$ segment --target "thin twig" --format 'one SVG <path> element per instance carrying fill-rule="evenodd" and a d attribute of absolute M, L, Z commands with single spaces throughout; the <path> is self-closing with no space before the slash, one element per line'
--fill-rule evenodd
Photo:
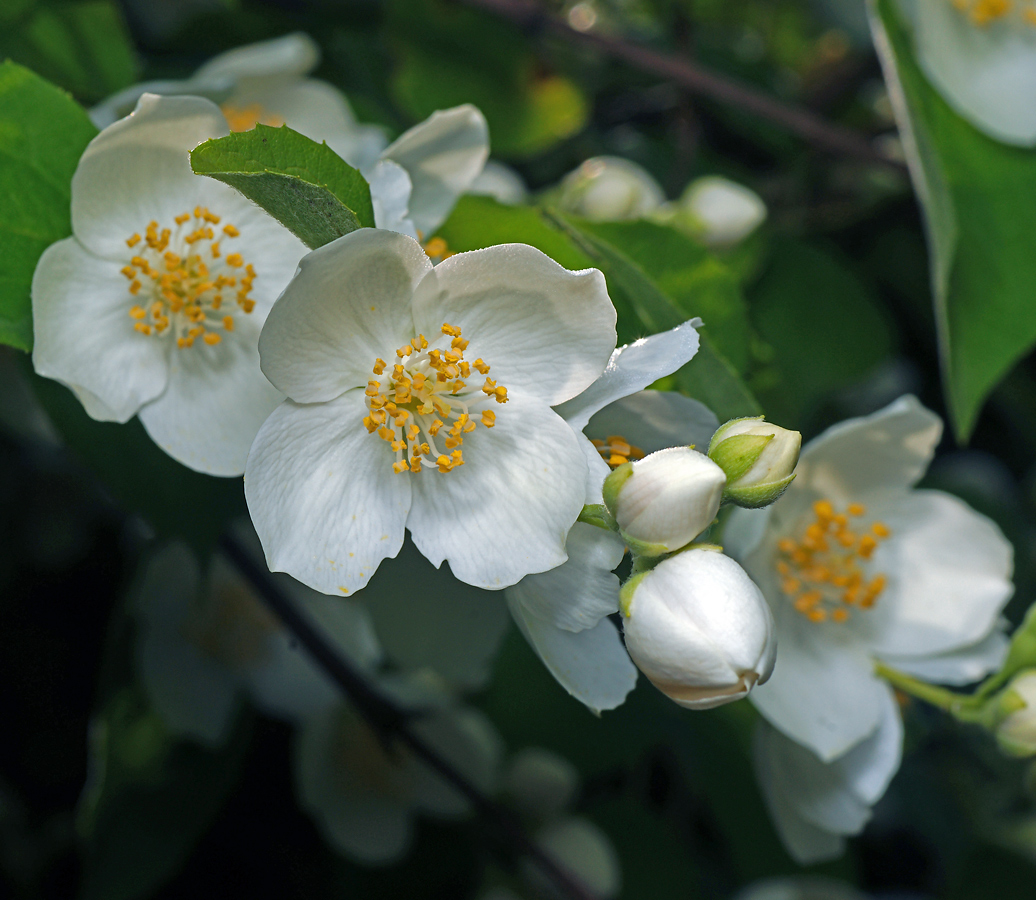
<path fill-rule="evenodd" d="M 684 58 L 666 54 L 620 39 L 577 30 L 558 17 L 547 12 L 534 0 L 457 0 L 462 4 L 505 18 L 533 33 L 543 32 L 558 36 L 574 44 L 590 47 L 640 70 L 663 78 L 691 93 L 746 111 L 786 129 L 820 150 L 905 172 L 905 164 L 881 152 L 862 134 L 826 120 L 807 109 L 782 102 L 755 88 L 731 79 Z"/>
<path fill-rule="evenodd" d="M 253 586 L 272 611 L 375 729 L 395 737 L 464 796 L 483 820 L 493 825 L 504 842 L 532 861 L 565 897 L 575 900 L 597 900 L 594 894 L 562 868 L 529 837 L 510 811 L 486 796 L 448 761 L 416 735 L 409 727 L 410 715 L 391 699 L 375 689 L 350 663 L 336 652 L 323 635 L 282 590 L 268 570 L 257 563 L 232 535 L 225 533 L 220 542 L 221 549 Z"/>

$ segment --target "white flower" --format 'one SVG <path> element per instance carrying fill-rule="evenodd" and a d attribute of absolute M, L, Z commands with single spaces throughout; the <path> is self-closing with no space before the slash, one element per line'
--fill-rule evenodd
<path fill-rule="evenodd" d="M 109 98 L 89 112 L 97 128 L 104 128 L 131 112 L 144 92 L 163 95 L 197 95 L 219 102 L 232 131 L 246 131 L 261 123 L 274 126 L 285 124 L 315 141 L 326 141 L 329 147 L 356 168 L 365 168 L 374 164 L 387 143 L 383 129 L 377 126 L 359 125 L 343 94 L 326 82 L 305 77 L 319 63 L 320 51 L 316 43 L 305 33 L 294 33 L 276 39 L 238 47 L 212 58 L 187 79 L 146 82 L 128 87 Z"/>
<path fill-rule="evenodd" d="M 800 454 L 801 434 L 764 421 L 763 416 L 731 420 L 721 426 L 712 439 L 708 450 L 709 458 L 718 464 L 728 476 L 724 499 L 746 508 L 760 508 L 774 502 L 790 484 Z"/>
<path fill-rule="evenodd" d="M 918 60 L 928 77 L 947 102 L 962 116 L 987 135 L 1008 144 L 1032 147 L 1036 142 L 1036 5 L 1026 0 L 917 0 L 913 6 L 914 36 Z"/>
<path fill-rule="evenodd" d="M 224 743 L 239 704 L 246 696 L 267 714 L 289 721 L 300 721 L 338 701 L 338 689 L 267 609 L 233 568 L 219 556 L 215 557 L 204 580 L 195 557 L 185 545 L 175 542 L 158 551 L 145 566 L 133 608 L 138 624 L 136 659 L 140 679 L 160 716 L 172 732 L 213 747 Z M 280 575 L 282 586 L 325 633 L 336 650 L 363 671 L 373 671 L 381 659 L 381 651 L 367 614 L 358 602 L 316 594 Z"/>
<path fill-rule="evenodd" d="M 720 176 L 704 176 L 690 183 L 677 203 L 667 210 L 667 217 L 673 217 L 704 243 L 714 247 L 729 247 L 740 243 L 761 225 L 767 216 L 767 208 L 761 198 L 749 188 Z"/>
<path fill-rule="evenodd" d="M 756 685 L 766 683 L 773 669 L 776 650 L 773 619 L 762 593 L 736 562 L 715 549 L 689 549 L 668 558 L 643 574 L 633 577 L 623 588 L 624 641 L 631 658 L 656 687 L 681 706 L 692 709 L 707 709 L 745 697 Z"/>
<path fill-rule="evenodd" d="M 867 900 L 867 896 L 845 882 L 819 876 L 798 876 L 790 877 L 767 878 L 752 883 L 737 894 L 733 900 Z"/>
<path fill-rule="evenodd" d="M 254 433 L 282 397 L 259 372 L 257 340 L 267 312 L 294 272 L 305 247 L 283 227 L 227 185 L 192 174 L 188 152 L 200 142 L 227 134 L 226 120 L 211 102 L 198 98 L 143 95 L 134 114 L 105 129 L 86 147 L 71 184 L 72 236 L 47 248 L 37 265 L 32 284 L 35 371 L 71 386 L 93 418 L 123 422 L 136 415 L 158 445 L 186 466 L 215 475 L 240 475 Z"/>
<path fill-rule="evenodd" d="M 579 522 L 569 532 L 567 543 L 568 561 L 554 570 L 529 576 L 504 593 L 518 627 L 562 687 L 596 713 L 619 706 L 636 683 L 636 671 L 609 616 L 618 611 L 620 584 L 612 570 L 623 560 L 624 543 L 615 533 Z M 602 503 L 602 485 L 611 468 L 668 446 L 693 444 L 705 446 L 718 424 L 715 416 L 700 403 L 677 394 L 642 389 L 687 362 L 697 352 L 697 320 L 616 350 L 604 374 L 578 397 L 558 407 L 558 411 L 580 435 L 589 466 L 584 503 Z"/>
<path fill-rule="evenodd" d="M 404 746 L 384 747 L 378 736 L 351 707 L 339 703 L 306 721 L 295 735 L 295 779 L 300 803 L 314 818 L 326 840 L 344 854 L 365 864 L 384 865 L 400 860 L 409 849 L 418 812 L 442 819 L 457 819 L 470 812 L 467 800 Z M 482 792 L 490 795 L 496 790 L 502 743 L 489 721 L 480 712 L 452 704 L 449 697 L 417 676 L 380 684 L 413 714 L 409 727 Z"/>
<path fill-rule="evenodd" d="M 999 665 L 1007 646 L 998 618 L 1011 593 L 1012 548 L 996 526 L 956 498 L 940 492 L 913 488 L 927 467 L 942 431 L 941 421 L 909 395 L 869 417 L 846 421 L 828 430 L 802 451 L 795 480 L 777 503 L 764 510 L 733 510 L 723 542 L 763 591 L 773 611 L 781 652 L 771 681 L 751 694 L 754 704 L 773 727 L 837 774 L 850 770 L 866 785 L 854 794 L 867 807 L 880 796 L 899 763 L 899 737 L 893 753 L 884 746 L 890 732 L 902 733 L 891 688 L 873 672 L 876 660 L 921 677 L 955 683 L 972 682 Z M 785 826 L 772 795 L 770 804 L 789 849 L 801 860 L 836 854 L 842 843 L 834 835 L 858 832 L 866 817 L 828 815 L 813 810 L 811 840 L 821 830 L 828 838 L 813 843 Z M 805 789 L 796 781 L 784 780 L 781 790 L 788 806 L 788 794 Z M 796 810 L 812 809 L 810 796 L 799 793 Z"/>
<path fill-rule="evenodd" d="M 1011 680 L 1008 690 L 1014 693 L 1013 699 L 1020 701 L 1023 705 L 1006 716 L 996 727 L 996 736 L 1002 748 L 1013 755 L 1022 756 L 1031 756 L 1036 754 L 1036 670 L 1026 670 Z"/>
<path fill-rule="evenodd" d="M 469 584 L 496 590 L 565 562 L 564 540 L 583 505 L 587 463 L 578 437 L 550 407 L 578 395 L 602 373 L 615 343 L 615 314 L 600 271 L 569 272 L 532 247 L 510 244 L 453 256 L 434 268 L 417 241 L 389 231 L 360 229 L 309 254 L 271 314 L 260 342 L 263 371 L 290 399 L 275 410 L 257 434 L 246 467 L 245 497 L 271 567 L 326 593 L 349 594 L 364 587 L 382 560 L 399 553 L 407 527 L 418 550 L 436 566 L 448 559 L 453 575 Z"/>
<path fill-rule="evenodd" d="M 657 556 L 680 549 L 690 543 L 713 522 L 719 510 L 726 480 L 723 470 L 705 455 L 689 447 L 670 447 L 650 454 L 641 459 L 624 463 L 607 477 L 604 484 L 604 500 L 616 519 L 623 539 L 640 554 Z"/>
<path fill-rule="evenodd" d="M 567 212 L 592 220 L 601 221 L 633 219 L 645 216 L 662 205 L 666 196 L 655 179 L 637 163 L 618 157 L 603 156 L 588 159 L 564 178 L 560 185 L 559 206 Z"/>

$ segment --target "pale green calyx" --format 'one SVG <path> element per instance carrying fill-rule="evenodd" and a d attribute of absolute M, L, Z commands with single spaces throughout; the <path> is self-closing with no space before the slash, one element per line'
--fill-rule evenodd
<path fill-rule="evenodd" d="M 759 416 L 731 420 L 719 428 L 710 442 L 708 455 L 725 473 L 728 482 L 722 500 L 747 508 L 760 508 L 773 503 L 783 492 L 793 479 L 801 445 L 801 434 L 769 423 Z"/>
<path fill-rule="evenodd" d="M 995 730 L 997 740 L 1002 750 L 1010 755 L 1023 757 L 1036 755 L 1036 669 L 1027 669 L 1016 675 L 1009 685 L 996 699 L 997 712 L 999 720 Z"/>

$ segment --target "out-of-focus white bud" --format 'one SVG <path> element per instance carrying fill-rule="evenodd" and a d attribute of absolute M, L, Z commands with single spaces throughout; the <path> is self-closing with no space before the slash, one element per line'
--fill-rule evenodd
<path fill-rule="evenodd" d="M 536 842 L 557 864 L 597 897 L 608 899 L 618 895 L 622 886 L 621 868 L 618 855 L 608 836 L 597 826 L 585 818 L 573 816 L 549 824 L 536 833 Z M 563 895 L 543 875 L 539 869 L 526 862 L 522 867 L 522 873 L 539 896 L 553 900 L 562 900 Z"/>
<path fill-rule="evenodd" d="M 605 503 L 618 524 L 621 535 L 635 553 L 645 556 L 657 556 L 680 549 L 690 543 L 712 523 L 719 509 L 726 479 L 722 469 L 704 455 L 688 447 L 674 447 L 658 451 L 638 460 L 621 465 L 606 478 L 603 489 Z"/>
<path fill-rule="evenodd" d="M 763 684 L 771 675 L 776 655 L 776 638 L 772 614 L 760 590 L 736 562 L 717 550 L 695 548 L 663 560 L 652 569 L 628 580 L 621 593 L 626 648 L 634 662 L 656 687 L 682 707 L 704 710 L 745 697 L 756 684 Z"/>
<path fill-rule="evenodd" d="M 635 163 L 619 157 L 603 156 L 588 159 L 563 179 L 558 204 L 564 211 L 596 221 L 626 220 L 642 217 L 659 207 L 665 200 L 665 195 L 657 181 L 644 169 Z"/>
<path fill-rule="evenodd" d="M 1014 677 L 1001 700 L 1001 705 L 1010 710 L 998 724 L 996 730 L 996 737 L 1002 749 L 1009 754 L 1022 757 L 1036 755 L 1036 669 L 1029 669 Z"/>
<path fill-rule="evenodd" d="M 714 433 L 708 449 L 708 455 L 726 474 L 727 482 L 724 499 L 746 508 L 759 508 L 773 503 L 794 479 L 794 471 L 801 447 L 801 434 L 764 421 L 762 416 L 730 420 Z"/>
<path fill-rule="evenodd" d="M 688 185 L 678 203 L 676 215 L 702 242 L 715 247 L 730 247 L 742 241 L 763 223 L 767 215 L 766 205 L 753 190 L 720 176 L 705 176 L 695 180 Z"/>

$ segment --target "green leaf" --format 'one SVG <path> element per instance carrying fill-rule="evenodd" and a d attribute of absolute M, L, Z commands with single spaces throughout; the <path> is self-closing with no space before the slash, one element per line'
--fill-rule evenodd
<path fill-rule="evenodd" d="M 0 29 L 0 54 L 26 66 L 87 102 L 98 101 L 136 81 L 137 64 L 131 40 L 117 4 L 103 0 L 87 0 L 87 2 L 55 2 L 23 3 L 20 10 Z"/>
<path fill-rule="evenodd" d="M 360 227 L 374 227 L 374 216 L 369 187 L 364 177 L 323 143 L 318 143 L 284 126 L 277 128 L 260 124 L 252 131 L 237 133 L 204 142 L 191 152 L 191 166 L 196 174 L 209 176 L 232 186 L 272 215 L 313 250 Z"/>
<path fill-rule="evenodd" d="M 675 327 L 697 313 L 677 306 L 639 266 L 617 247 L 592 233 L 588 224 L 567 219 L 554 212 L 545 212 L 546 218 L 563 230 L 606 276 L 610 294 L 623 320 L 623 309 L 631 310 L 646 332 L 655 333 Z M 680 389 L 706 404 L 722 419 L 761 414 L 759 404 L 732 364 L 719 352 L 703 328 L 699 351 L 693 359 L 676 373 L 676 382 Z M 619 341 L 628 341 L 640 336 L 620 331 Z"/>
<path fill-rule="evenodd" d="M 1036 342 L 1036 305 L 1032 301 L 1036 272 L 1036 151 L 1001 144 L 986 136 L 954 112 L 926 80 L 914 56 L 911 38 L 892 0 L 879 0 L 877 7 L 885 37 L 876 43 L 894 96 L 903 98 L 897 113 L 927 226 L 931 275 L 946 394 L 958 439 L 969 437 L 986 397 L 1008 371 Z"/>
<path fill-rule="evenodd" d="M 759 333 L 775 354 L 773 367 L 751 380 L 771 419 L 789 427 L 799 426 L 822 399 L 862 378 L 891 353 L 893 342 L 890 322 L 864 285 L 843 263 L 826 251 L 788 237 L 774 240 L 771 262 L 750 294 L 752 314 Z"/>
<path fill-rule="evenodd" d="M 96 132 L 82 108 L 65 93 L 19 65 L 8 61 L 0 64 L 0 198 L 0 245 L 0 342 L 28 351 L 32 349 L 31 280 L 38 258 L 49 245 L 70 235 L 70 182 L 81 154 Z"/>

